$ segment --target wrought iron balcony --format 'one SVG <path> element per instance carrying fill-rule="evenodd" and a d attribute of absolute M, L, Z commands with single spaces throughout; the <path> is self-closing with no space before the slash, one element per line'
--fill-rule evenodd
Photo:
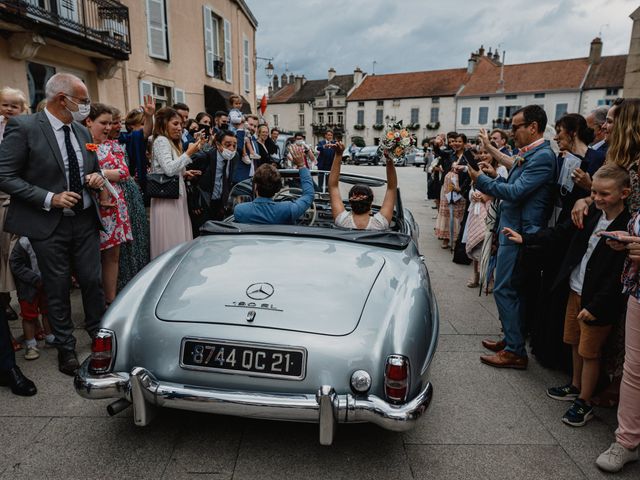
<path fill-rule="evenodd" d="M 128 7 L 115 0 L 0 0 L 0 21 L 21 26 L 31 32 L 88 50 L 100 53 L 115 59 L 122 60 L 128 59 L 131 49 Z"/>

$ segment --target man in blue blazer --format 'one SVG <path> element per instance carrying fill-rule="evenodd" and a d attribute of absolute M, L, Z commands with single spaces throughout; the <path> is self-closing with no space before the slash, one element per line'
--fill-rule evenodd
<path fill-rule="evenodd" d="M 527 367 L 528 361 L 522 324 L 521 299 L 515 285 L 515 268 L 521 247 L 508 239 L 502 232 L 505 227 L 528 233 L 534 233 L 547 225 L 551 207 L 553 189 L 556 178 L 556 159 L 548 141 L 544 140 L 543 135 L 547 121 L 546 113 L 540 106 L 530 105 L 515 113 L 512 120 L 512 131 L 516 145 L 520 150 L 506 180 L 497 175 L 489 165 L 481 164 L 482 172 L 469 167 L 469 173 L 477 189 L 500 200 L 499 221 L 499 243 L 495 276 L 494 295 L 504 333 L 504 340 L 498 341 L 484 340 L 483 346 L 497 353 L 480 357 L 482 362 L 495 367 L 523 369 Z"/>

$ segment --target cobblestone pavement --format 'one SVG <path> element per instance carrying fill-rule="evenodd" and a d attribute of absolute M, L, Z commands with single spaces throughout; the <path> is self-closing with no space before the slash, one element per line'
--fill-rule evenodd
<path fill-rule="evenodd" d="M 452 264 L 449 252 L 442 251 L 433 237 L 434 211 L 424 199 L 425 175 L 418 167 L 399 168 L 400 185 L 405 204 L 412 210 L 421 227 L 420 248 L 426 259 L 441 312 L 441 333 L 438 350 L 431 372 L 436 394 L 429 411 L 415 430 L 401 435 L 367 425 L 340 426 L 333 447 L 320 447 L 316 425 L 271 422 L 164 410 L 148 428 L 134 427 L 130 409 L 111 419 L 104 408 L 111 401 L 88 401 L 75 395 L 70 378 L 57 372 L 56 351 L 44 350 L 40 359 L 27 363 L 18 352 L 19 365 L 36 383 L 40 393 L 30 398 L 15 397 L 5 388 L 0 389 L 0 479 L 36 478 L 77 479 L 89 478 L 282 479 L 314 478 L 401 479 L 493 479 L 502 477 L 524 479 L 554 479 L 605 478 L 594 465 L 595 457 L 611 443 L 616 422 L 615 410 L 598 409 L 595 419 L 583 428 L 568 427 L 559 420 L 569 404 L 548 399 L 544 388 L 566 380 L 562 375 L 540 368 L 534 360 L 527 371 L 499 371 L 480 364 L 481 338 L 500 333 L 493 297 L 480 297 L 466 286 L 470 268 Z M 78 329 L 80 358 L 85 358 L 89 350 L 88 336 Z M 640 479 L 640 462 L 614 478 Z M 383 167 L 353 167 L 349 170 L 383 176 Z M 74 295 L 74 321 L 82 323 L 81 307 L 77 290 Z M 20 334 L 19 322 L 11 322 L 15 335 Z"/>

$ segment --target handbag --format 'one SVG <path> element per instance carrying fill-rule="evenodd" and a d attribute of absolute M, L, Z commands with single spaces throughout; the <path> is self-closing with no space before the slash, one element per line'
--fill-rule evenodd
<path fill-rule="evenodd" d="M 149 197 L 154 198 L 175 199 L 179 198 L 179 176 L 170 176 L 159 173 L 151 173 L 147 175 L 147 193 Z"/>

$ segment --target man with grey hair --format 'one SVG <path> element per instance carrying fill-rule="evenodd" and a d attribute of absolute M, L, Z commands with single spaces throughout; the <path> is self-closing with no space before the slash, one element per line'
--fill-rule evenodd
<path fill-rule="evenodd" d="M 99 323 L 105 307 L 101 278 L 99 239 L 100 218 L 97 201 L 90 191 L 102 188 L 104 182 L 96 154 L 90 146 L 93 142 L 90 132 L 79 123 L 88 116 L 91 103 L 86 85 L 78 78 L 70 74 L 58 73 L 46 83 L 46 108 L 38 114 L 12 117 L 6 128 L 4 139 L 0 147 L 0 190 L 11 194 L 11 200 L 4 228 L 9 232 L 29 238 L 36 255 L 48 301 L 48 316 L 55 338 L 54 344 L 58 350 L 59 371 L 73 376 L 79 366 L 75 350 L 76 340 L 73 334 L 74 326 L 71 319 L 70 298 L 71 266 L 81 287 L 86 329 L 92 338 L 98 330 Z"/>
<path fill-rule="evenodd" d="M 594 131 L 594 141 L 590 146 L 593 150 L 601 152 L 605 154 L 608 147 L 605 138 L 605 132 L 601 127 L 605 123 L 608 111 L 608 107 L 599 107 L 586 116 L 587 126 Z"/>

